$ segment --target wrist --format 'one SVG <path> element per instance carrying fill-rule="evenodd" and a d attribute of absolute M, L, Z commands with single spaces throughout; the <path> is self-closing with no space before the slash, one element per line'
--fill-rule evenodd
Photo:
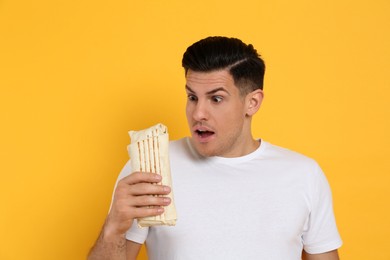
<path fill-rule="evenodd" d="M 116 226 L 116 225 L 111 224 L 107 219 L 103 229 L 102 232 L 102 237 L 104 241 L 109 242 L 111 241 L 112 242 L 125 239 L 125 232 L 120 232 Z"/>

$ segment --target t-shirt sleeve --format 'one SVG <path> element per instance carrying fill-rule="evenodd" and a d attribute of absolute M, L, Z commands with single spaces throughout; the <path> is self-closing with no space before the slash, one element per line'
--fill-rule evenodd
<path fill-rule="evenodd" d="M 138 227 L 137 220 L 134 220 L 132 227 L 126 232 L 126 239 L 129 240 L 133 241 L 137 243 L 142 244 L 144 243 L 147 237 L 148 233 L 148 228 L 142 228 Z M 132 172 L 131 167 L 131 161 L 129 160 L 122 169 L 116 181 L 116 183 L 114 188 L 114 192 L 115 190 L 119 181 L 130 174 Z M 110 211 L 112 206 L 113 196 L 112 198 L 111 204 L 110 207 Z"/>
<path fill-rule="evenodd" d="M 132 227 L 126 232 L 126 239 L 137 243 L 142 244 L 144 243 L 147 237 L 149 229 L 148 227 L 144 227 L 142 228 L 138 226 L 137 220 L 134 220 Z"/>
<path fill-rule="evenodd" d="M 311 188 L 311 211 L 307 223 L 307 227 L 303 234 L 302 238 L 305 251 L 310 254 L 316 254 L 323 253 L 337 249 L 343 244 L 337 228 L 333 210 L 332 196 L 330 187 L 326 178 L 320 167 L 316 165 L 314 177 Z"/>

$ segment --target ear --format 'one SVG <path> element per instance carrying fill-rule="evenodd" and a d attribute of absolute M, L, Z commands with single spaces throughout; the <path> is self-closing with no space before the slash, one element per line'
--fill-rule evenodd
<path fill-rule="evenodd" d="M 253 116 L 259 109 L 261 105 L 264 95 L 263 91 L 261 89 L 257 89 L 247 95 L 245 100 L 247 107 L 246 114 L 244 115 L 251 117 L 249 116 Z"/>

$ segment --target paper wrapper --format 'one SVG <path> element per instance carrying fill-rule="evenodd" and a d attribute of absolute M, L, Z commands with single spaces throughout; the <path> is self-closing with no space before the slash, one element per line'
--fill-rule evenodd
<path fill-rule="evenodd" d="M 131 143 L 128 147 L 128 151 L 131 159 L 132 172 L 150 172 L 160 174 L 162 177 L 162 182 L 157 184 L 167 185 L 172 188 L 172 183 L 170 170 L 169 153 L 168 149 L 169 139 L 167 127 L 162 124 L 158 124 L 152 127 L 139 131 L 130 131 L 129 134 L 131 139 Z M 173 191 L 167 196 L 171 199 L 170 205 L 166 206 L 163 214 L 157 216 L 141 218 L 138 219 L 138 226 L 143 227 L 158 225 L 176 225 L 176 211 L 173 199 Z"/>

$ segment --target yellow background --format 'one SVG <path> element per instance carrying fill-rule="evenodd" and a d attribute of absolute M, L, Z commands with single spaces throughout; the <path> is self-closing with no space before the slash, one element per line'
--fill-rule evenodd
<path fill-rule="evenodd" d="M 261 110 L 254 120 L 254 135 L 270 142 L 298 151 L 316 159 L 324 170 L 332 187 L 337 221 L 344 243 L 340 251 L 341 259 L 390 259 L 390 188 L 389 100 L 390 96 L 390 2 L 386 0 L 361 1 L 345 0 L 316 1 L 260 0 L 227 1 L 213 0 L 80 1 L 19 1 L 1 0 L 0 5 L 0 175 L 0 260 L 41 259 L 71 260 L 83 259 L 94 242 L 105 219 L 117 175 L 128 158 L 125 146 L 129 143 L 128 130 L 145 128 L 160 121 L 168 126 L 173 140 L 188 134 L 184 112 L 185 96 L 181 56 L 187 46 L 201 38 L 211 35 L 233 36 L 254 44 L 266 61 L 265 100 Z"/>

